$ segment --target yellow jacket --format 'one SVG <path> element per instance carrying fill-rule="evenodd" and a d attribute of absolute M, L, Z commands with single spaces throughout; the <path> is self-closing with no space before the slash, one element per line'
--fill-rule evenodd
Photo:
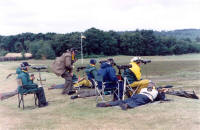
<path fill-rule="evenodd" d="M 136 62 L 133 62 L 129 63 L 133 66 L 130 68 L 129 68 L 135 75 L 137 79 L 137 80 L 141 80 L 141 70 L 140 66 L 135 63 Z"/>

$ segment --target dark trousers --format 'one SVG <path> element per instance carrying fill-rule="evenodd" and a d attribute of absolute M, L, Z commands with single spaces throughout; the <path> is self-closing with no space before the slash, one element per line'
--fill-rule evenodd
<path fill-rule="evenodd" d="M 46 102 L 46 99 L 43 87 L 39 87 L 36 92 L 36 93 L 38 100 L 38 105 L 43 104 L 47 103 Z"/>
<path fill-rule="evenodd" d="M 46 99 L 43 87 L 39 87 L 39 89 L 37 84 L 33 84 L 33 85 L 24 86 L 24 87 L 23 91 L 29 93 L 36 92 L 36 95 L 38 99 L 38 105 L 43 104 L 44 104 L 46 103 Z"/>
<path fill-rule="evenodd" d="M 141 94 L 138 94 L 134 95 L 130 98 L 127 99 L 123 101 L 122 100 L 116 101 L 112 101 L 105 104 L 109 104 L 109 106 L 117 106 L 123 104 L 127 104 L 129 108 L 133 108 L 138 106 L 146 104 L 152 101 L 146 96 Z"/>
<path fill-rule="evenodd" d="M 65 72 L 62 76 L 63 79 L 64 77 L 65 81 L 64 88 L 62 93 L 64 94 L 68 94 L 72 89 L 72 77 L 70 73 L 69 72 Z"/>
<path fill-rule="evenodd" d="M 78 92 L 77 94 L 79 98 L 89 97 L 96 96 L 97 95 L 97 91 L 96 93 L 95 89 L 90 89 L 92 90 L 82 90 L 78 91 Z"/>

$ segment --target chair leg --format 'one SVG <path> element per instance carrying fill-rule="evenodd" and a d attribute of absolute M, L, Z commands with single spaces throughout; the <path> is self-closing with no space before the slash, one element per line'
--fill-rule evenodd
<path fill-rule="evenodd" d="M 19 92 L 18 95 L 18 108 L 20 108 L 21 100 Z"/>
<path fill-rule="evenodd" d="M 35 93 L 34 92 L 34 96 L 35 106 L 38 106 L 37 99 L 37 97 Z"/>
<path fill-rule="evenodd" d="M 23 94 L 21 94 L 21 99 L 23 106 L 23 111 L 24 109 L 24 101 Z"/>

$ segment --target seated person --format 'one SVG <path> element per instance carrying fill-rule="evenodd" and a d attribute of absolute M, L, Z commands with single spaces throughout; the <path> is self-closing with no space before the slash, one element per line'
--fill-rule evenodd
<path fill-rule="evenodd" d="M 85 69 L 85 73 L 87 74 L 87 79 L 84 77 L 81 79 L 79 81 L 75 74 L 70 73 L 74 76 L 72 76 L 73 85 L 75 88 L 81 86 L 90 87 L 90 88 L 94 86 L 93 83 L 92 79 L 96 79 L 96 80 L 98 79 L 97 70 L 95 66 L 96 64 L 96 60 L 92 59 L 91 58 L 90 63 Z M 60 84 L 58 85 L 53 85 L 47 89 L 53 89 L 64 88 L 64 84 Z"/>
<path fill-rule="evenodd" d="M 90 64 L 85 68 L 85 72 L 87 76 L 87 79 L 85 79 L 81 81 L 77 82 L 79 83 L 74 84 L 74 87 L 82 86 L 89 87 L 94 87 L 94 84 L 92 80 L 94 79 L 97 80 L 98 78 L 96 64 L 96 60 L 95 59 L 91 59 L 90 62 Z"/>
<path fill-rule="evenodd" d="M 115 69 L 112 67 L 116 64 L 115 63 L 113 59 L 108 59 L 107 62 L 104 62 L 102 63 L 98 72 L 98 75 L 101 75 L 103 79 L 102 80 L 102 81 L 107 83 L 105 85 L 106 87 L 107 88 L 117 88 L 118 86 L 117 81 L 118 83 L 118 78 L 117 78 Z M 122 99 L 123 92 L 123 88 L 122 84 L 124 83 L 121 83 L 119 87 L 119 94 L 121 95 L 118 95 L 120 99 Z M 114 99 L 112 100 L 117 100 L 117 96 L 115 93 L 114 95 Z M 96 80 L 98 81 L 98 85 L 101 86 L 101 80 Z"/>
<path fill-rule="evenodd" d="M 138 87 L 138 88 L 135 93 L 137 94 L 140 93 L 140 92 L 142 88 L 146 88 L 151 81 L 146 79 L 143 80 L 141 77 L 142 73 L 141 75 L 141 69 L 140 67 L 142 63 L 142 61 L 141 57 L 133 57 L 130 62 L 130 64 L 133 66 L 130 68 L 125 69 L 125 71 L 124 71 L 122 76 L 127 78 L 128 82 L 129 82 L 129 86 L 135 89 Z M 132 93 L 129 94 L 132 95 Z"/>
<path fill-rule="evenodd" d="M 144 105 L 151 102 L 158 100 L 163 100 L 164 102 L 165 98 L 165 92 L 166 92 L 169 90 L 165 88 L 159 89 L 157 90 L 154 85 L 150 85 L 146 88 L 142 88 L 139 94 L 136 94 L 132 95 L 132 97 L 122 101 L 123 100 L 117 101 L 112 101 L 104 103 L 99 103 L 98 102 L 97 107 L 107 107 L 116 106 L 120 106 L 122 110 L 127 110 L 128 108 L 132 108 L 142 105 Z"/>
<path fill-rule="evenodd" d="M 94 76 L 92 77 L 91 75 L 92 79 L 94 77 L 95 81 L 99 82 L 98 83 L 98 86 L 102 86 L 102 81 L 105 82 L 107 82 L 107 84 L 105 84 L 106 88 L 116 88 L 117 90 L 118 85 L 117 83 L 118 79 L 116 75 L 115 69 L 113 67 L 115 64 L 113 59 L 108 59 L 108 60 L 102 63 L 101 62 L 100 70 L 99 68 L 98 72 L 95 70 Z M 87 97 L 96 96 L 97 94 L 98 93 L 94 90 L 89 90 L 91 91 L 77 92 L 79 93 L 75 96 L 72 96 L 71 99 Z M 123 93 L 123 87 L 121 83 L 120 86 L 120 90 L 119 94 L 120 93 L 119 97 L 121 100 Z M 114 94 L 114 99 L 112 100 L 117 100 L 118 95 Z M 92 72 L 91 74 L 93 75 Z M 88 77 L 90 77 L 89 75 Z M 96 74 L 97 73 L 97 76 Z"/>
<path fill-rule="evenodd" d="M 18 87 L 18 93 L 23 94 L 25 93 L 36 92 L 36 93 L 38 100 L 38 105 L 39 107 L 43 107 L 48 105 L 48 101 L 47 103 L 46 100 L 45 94 L 43 88 L 44 87 L 39 87 L 38 89 L 38 85 L 34 83 L 33 84 L 34 76 L 33 74 L 30 78 L 28 71 L 29 69 L 30 64 L 29 66 L 28 62 L 23 62 L 21 65 L 21 71 L 22 72 L 18 73 L 17 80 L 19 86 Z M 23 88 L 22 86 L 23 84 Z"/>

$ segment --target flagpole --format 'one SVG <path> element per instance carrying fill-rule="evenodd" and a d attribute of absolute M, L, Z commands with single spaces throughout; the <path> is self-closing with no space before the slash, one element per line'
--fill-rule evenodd
<path fill-rule="evenodd" d="M 82 32 L 81 34 L 81 62 L 83 65 L 83 53 L 82 40 Z"/>

